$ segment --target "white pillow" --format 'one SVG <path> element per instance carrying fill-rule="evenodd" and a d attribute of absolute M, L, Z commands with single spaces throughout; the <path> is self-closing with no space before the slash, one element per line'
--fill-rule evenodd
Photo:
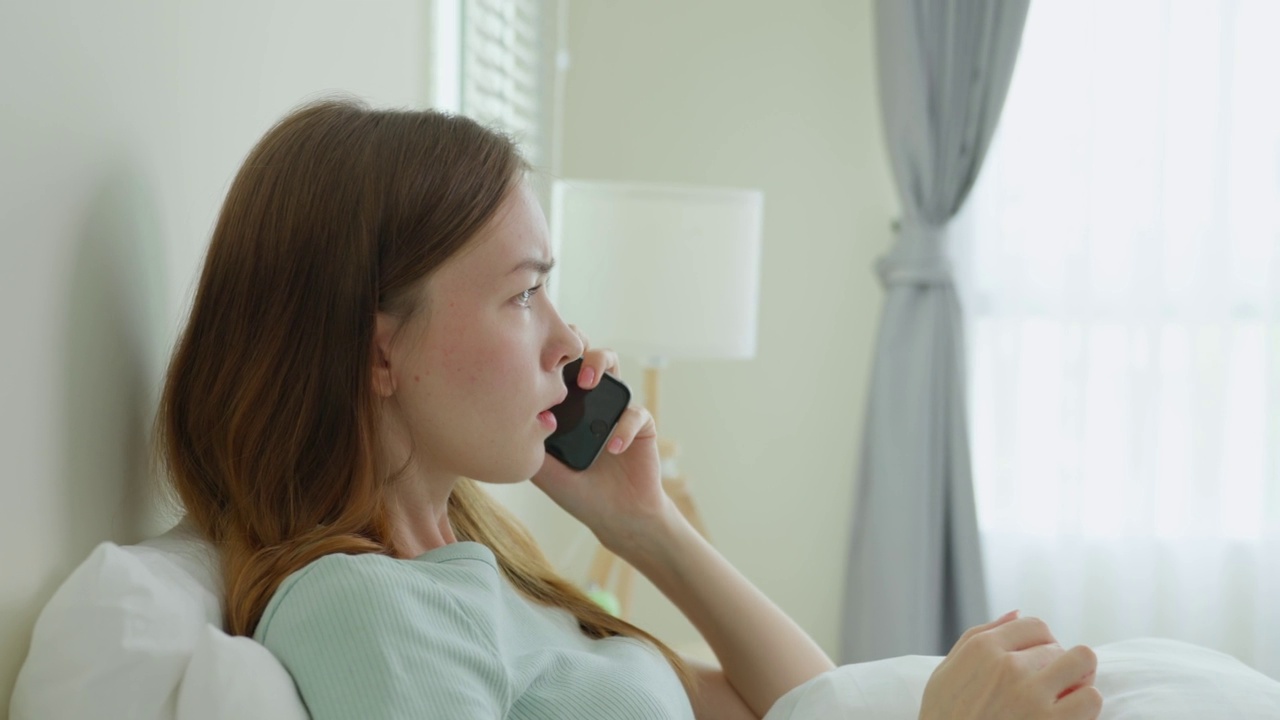
<path fill-rule="evenodd" d="M 177 720 L 260 718 L 264 720 L 307 720 L 307 714 L 291 678 L 281 663 L 264 647 L 250 638 L 229 635 L 207 623 L 202 629 L 194 652 L 184 674 L 177 696 Z"/>
<path fill-rule="evenodd" d="M 99 718 L 130 718 L 138 720 L 307 720 L 307 713 L 285 668 L 263 647 L 249 638 L 229 636 L 221 630 L 220 589 L 213 550 L 184 522 L 160 537 L 131 547 L 102 542 L 56 591 L 36 622 L 29 654 L 18 676 L 10 706 L 12 720 Z M 1105 698 L 1101 720 L 1184 720 L 1230 716 L 1234 720 L 1280 719 L 1280 684 L 1222 653 L 1175 641 L 1144 639 L 1098 646 L 1099 667 L 1096 685 Z M 764 720 L 807 720 L 849 718 L 860 720 L 916 720 L 924 687 L 941 657 L 907 656 L 874 662 L 842 666 L 790 691 L 772 707 Z"/>
<path fill-rule="evenodd" d="M 1218 718 L 1237 720 L 1275 720 L 1280 717 L 1280 682 L 1252 669 L 1232 656 L 1203 647 L 1171 640 L 1144 638 L 1105 645 L 1097 649 L 1099 668 L 1095 684 L 1104 697 L 1103 720 L 1141 720 L 1152 717 L 1172 720 Z"/>
<path fill-rule="evenodd" d="M 1204 720 L 1208 718 L 1230 718 L 1234 720 L 1275 720 L 1280 717 L 1280 684 L 1228 655 L 1179 641 L 1144 638 L 1097 646 L 1098 668 L 1095 684 L 1105 700 L 1100 720 Z M 775 703 L 763 720 L 917 720 L 924 688 L 942 658 L 930 656 L 908 656 L 841 666 L 793 689 Z"/>
<path fill-rule="evenodd" d="M 184 521 L 161 537 L 133 546 L 121 546 L 102 542 L 59 588 L 42 611 L 34 627 L 30 650 L 17 679 L 10 703 L 11 720 L 98 718 L 130 718 L 140 720 L 211 720 L 250 719 L 307 720 L 307 713 L 286 670 L 266 649 L 249 638 L 231 637 L 221 630 L 220 587 L 213 550 Z"/>
<path fill-rule="evenodd" d="M 846 718 L 860 720 L 917 720 L 924 689 L 931 675 L 943 658 L 931 656 L 901 656 L 877 661 L 842 665 L 794 688 L 776 701 L 762 720 L 841 720 Z"/>

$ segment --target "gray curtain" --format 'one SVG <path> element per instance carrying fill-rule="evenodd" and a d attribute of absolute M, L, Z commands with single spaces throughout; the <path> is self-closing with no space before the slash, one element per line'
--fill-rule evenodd
<path fill-rule="evenodd" d="M 972 483 L 966 418 L 963 326 L 945 248 L 948 224 L 964 202 L 977 175 L 1006 96 L 1030 0 L 877 0 L 875 10 L 879 92 L 888 149 L 902 208 L 895 244 L 876 268 L 886 292 L 874 359 L 854 511 L 846 587 L 840 663 L 851 663 L 907 654 L 944 655 L 967 627 L 989 621 Z"/>

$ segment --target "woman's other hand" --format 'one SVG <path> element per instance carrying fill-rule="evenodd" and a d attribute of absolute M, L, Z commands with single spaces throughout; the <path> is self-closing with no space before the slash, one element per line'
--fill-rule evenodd
<path fill-rule="evenodd" d="M 573 471 L 549 454 L 531 481 L 560 506 L 591 529 L 605 546 L 619 552 L 655 530 L 675 508 L 662 490 L 656 428 L 652 416 L 643 406 L 632 404 L 623 413 L 600 454 L 588 469 L 580 472 Z M 586 348 L 577 379 L 580 387 L 590 390 L 599 384 L 604 373 L 619 375 L 618 356 L 609 349 L 590 349 L 585 335 L 572 325 Z"/>
<path fill-rule="evenodd" d="M 972 628 L 961 637 L 930 678 L 923 697 L 919 720 L 1095 720 L 1101 711 L 1102 697 L 1093 685 L 1098 660 L 1092 650 L 1083 645 L 1065 651 L 1057 642 L 1044 622 L 1036 618 L 1017 618 L 1016 610 L 993 622 Z"/>

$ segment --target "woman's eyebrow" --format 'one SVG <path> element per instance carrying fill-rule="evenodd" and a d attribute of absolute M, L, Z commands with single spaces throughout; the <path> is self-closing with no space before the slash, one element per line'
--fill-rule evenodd
<path fill-rule="evenodd" d="M 551 271 L 555 264 L 555 259 L 543 260 L 536 258 L 528 258 L 520 262 L 520 263 L 507 274 L 513 274 L 525 269 L 533 270 L 540 274 L 547 274 Z"/>

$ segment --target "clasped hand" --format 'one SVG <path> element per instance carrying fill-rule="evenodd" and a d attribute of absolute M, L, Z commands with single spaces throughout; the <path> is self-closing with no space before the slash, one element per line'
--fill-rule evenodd
<path fill-rule="evenodd" d="M 1018 618 L 1016 610 L 990 623 L 972 628 L 963 635 L 933 673 L 924 692 L 919 720 L 1095 720 L 1101 711 L 1102 697 L 1093 685 L 1098 660 L 1091 649 L 1082 645 L 1064 651 L 1042 620 L 1035 618 Z"/>

